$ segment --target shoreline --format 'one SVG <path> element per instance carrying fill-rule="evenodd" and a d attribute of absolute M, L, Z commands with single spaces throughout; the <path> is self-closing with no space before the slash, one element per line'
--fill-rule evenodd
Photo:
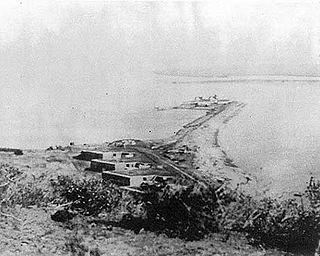
<path fill-rule="evenodd" d="M 208 184 L 216 182 L 225 184 L 234 189 L 239 189 L 252 195 L 257 195 L 256 185 L 257 179 L 250 173 L 238 167 L 228 155 L 219 143 L 219 132 L 231 119 L 239 114 L 246 104 L 237 101 L 233 101 L 225 105 L 220 105 L 217 109 L 209 111 L 205 114 L 185 125 L 172 136 L 165 139 L 151 141 L 155 146 L 154 147 L 158 154 L 165 156 L 168 150 L 178 150 L 182 148 L 187 148 L 191 150 L 194 158 L 185 165 L 177 163 L 177 166 L 183 166 L 189 174 L 193 176 L 200 182 Z"/>
<path fill-rule="evenodd" d="M 92 226 L 80 225 L 85 219 L 80 217 L 75 219 L 73 223 L 75 229 L 71 230 L 62 225 L 58 225 L 50 217 L 52 213 L 56 212 L 59 206 L 51 204 L 41 207 L 34 205 L 26 207 L 7 208 L 3 214 L 7 214 L 0 237 L 2 241 L 0 247 L 5 253 L 15 255 L 22 253 L 29 255 L 43 255 L 39 251 L 39 246 L 45 255 L 55 255 L 62 251 L 70 236 L 79 234 L 87 239 L 103 252 L 121 251 L 123 249 L 124 253 L 118 255 L 126 255 L 127 248 L 134 252 L 132 255 L 141 255 L 144 244 L 133 245 L 129 242 L 140 238 L 145 242 L 145 237 L 150 237 L 158 243 L 167 243 L 180 242 L 171 246 L 169 250 L 178 252 L 182 245 L 202 247 L 199 253 L 207 251 L 211 254 L 212 248 L 218 248 L 227 255 L 243 255 L 244 252 L 250 252 L 250 256 L 262 252 L 257 248 L 249 246 L 246 241 L 239 236 L 233 238 L 236 245 L 226 243 L 222 240 L 211 240 L 223 234 L 212 234 L 212 238 L 206 238 L 201 240 L 188 242 L 178 239 L 169 238 L 141 229 L 138 234 L 120 227 L 113 227 L 107 231 L 106 237 L 96 237 L 89 233 L 93 230 L 100 232 L 106 229 L 103 225 Z M 165 160 L 172 168 L 177 167 L 188 174 L 196 175 L 199 180 L 215 182 L 221 180 L 232 187 L 246 191 L 252 177 L 238 167 L 228 158 L 227 154 L 219 144 L 219 133 L 224 126 L 244 108 L 245 104 L 238 102 L 232 102 L 216 112 L 211 112 L 185 125 L 176 134 L 165 141 L 159 142 L 162 146 L 169 145 L 168 149 L 179 149 L 186 146 L 191 150 L 182 156 L 187 157 L 194 156 L 179 165 L 159 153 L 159 149 L 152 149 L 151 141 L 141 141 L 141 146 L 136 146 L 136 150 L 140 150 L 144 153 L 148 154 L 152 153 L 161 160 Z M 24 155 L 16 156 L 7 153 L 3 155 L 1 160 L 4 174 L 7 170 L 16 170 L 22 173 L 22 179 L 17 179 L 18 184 L 30 185 L 34 188 L 50 193 L 50 182 L 60 176 L 68 176 L 75 180 L 81 178 L 90 179 L 94 174 L 85 172 L 81 165 L 79 169 L 74 165 L 73 156 L 85 147 L 90 146 L 94 150 L 110 150 L 111 145 L 105 144 L 83 146 L 75 145 L 65 149 L 41 150 L 27 151 Z M 31 242 L 35 237 L 40 238 L 36 243 Z M 15 190 L 15 182 L 10 185 Z M 134 150 L 133 146 L 126 149 Z M 171 142 L 174 136 L 175 141 Z M 166 142 L 172 144 L 162 144 Z M 15 228 L 19 224 L 19 229 Z M 153 248 L 154 244 L 149 247 Z M 22 245 L 21 241 L 25 241 Z"/>
<path fill-rule="evenodd" d="M 239 188 L 239 186 L 246 191 L 254 192 L 248 185 L 256 182 L 256 178 L 246 171 L 238 167 L 219 144 L 219 131 L 234 117 L 239 114 L 246 104 L 237 101 L 233 101 L 225 105 L 221 105 L 214 109 L 208 109 L 207 113 L 182 126 L 175 134 L 167 138 L 154 140 L 141 140 L 144 146 L 131 149 L 139 151 L 144 148 L 146 149 L 146 154 L 155 155 L 159 156 L 164 162 L 167 161 L 173 168 L 180 169 L 183 174 L 187 177 L 193 176 L 197 181 L 209 184 L 215 182 L 222 182 L 228 185 L 232 188 Z M 37 157 L 45 158 L 61 155 L 66 155 L 69 160 L 65 159 L 70 164 L 73 162 L 72 155 L 86 149 L 95 150 L 113 150 L 110 146 L 113 142 L 108 143 L 75 145 L 49 149 L 34 149 L 24 150 L 25 156 L 13 157 L 8 156 L 1 159 L 7 162 L 7 160 L 17 166 L 25 165 L 28 161 L 30 167 L 40 161 Z M 170 159 L 165 154 L 166 150 L 175 150 L 185 147 L 191 150 L 192 157 L 184 156 L 187 160 L 182 163 L 176 163 Z M 47 162 L 46 166 L 51 164 Z"/>
<path fill-rule="evenodd" d="M 217 181 L 225 182 L 233 188 L 236 188 L 242 185 L 247 185 L 251 181 L 255 181 L 251 174 L 240 168 L 230 159 L 219 143 L 219 132 L 231 119 L 240 113 L 245 104 L 238 102 L 232 102 L 216 113 L 212 113 L 204 117 L 195 129 L 182 129 L 177 132 L 177 136 L 181 136 L 177 140 L 177 146 L 185 145 L 191 148 L 196 148 L 195 153 L 194 151 L 195 156 L 193 160 L 193 173 L 203 180 L 210 181 L 218 180 Z"/>
<path fill-rule="evenodd" d="M 219 132 L 232 118 L 239 114 L 246 104 L 237 101 L 233 101 L 225 105 L 220 105 L 214 110 L 208 110 L 207 113 L 185 124 L 173 135 L 166 138 L 150 140 L 140 140 L 147 145 L 155 145 L 155 148 L 168 147 L 175 149 L 184 145 L 193 150 L 194 158 L 189 165 L 190 169 L 187 173 L 194 175 L 200 180 L 209 183 L 216 180 L 229 183 L 233 188 L 241 184 L 247 184 L 249 180 L 255 179 L 247 172 L 238 167 L 228 156 L 219 143 Z M 57 152 L 75 153 L 84 149 L 97 150 L 110 150 L 109 145 L 115 142 L 108 143 L 88 143 L 76 145 L 60 146 L 50 150 L 46 149 L 28 149 L 24 150 L 29 156 L 33 153 L 50 152 L 53 154 Z M 159 155 L 163 155 L 158 150 Z"/>

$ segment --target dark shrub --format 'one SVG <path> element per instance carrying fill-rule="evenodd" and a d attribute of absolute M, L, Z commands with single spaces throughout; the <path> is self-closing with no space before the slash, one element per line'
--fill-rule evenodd
<path fill-rule="evenodd" d="M 203 186 L 196 184 L 183 185 L 175 184 L 169 185 L 160 191 L 149 189 L 147 194 L 140 196 L 139 200 L 143 201 L 146 212 L 144 225 L 151 230 L 164 232 L 170 236 L 177 236 L 186 239 L 198 239 L 211 232 L 220 232 L 227 233 L 233 231 L 241 232 L 247 235 L 252 243 L 262 245 L 268 247 L 277 247 L 288 251 L 308 253 L 313 252 L 319 239 L 320 223 L 320 219 L 315 202 L 308 207 L 304 207 L 294 199 L 290 199 L 281 201 L 269 198 L 265 198 L 260 200 L 254 199 L 235 190 L 232 190 L 224 186 Z M 313 193 L 312 198 L 320 200 L 320 185 L 318 182 L 313 188 Z"/>
<path fill-rule="evenodd" d="M 74 216 L 75 215 L 66 210 L 59 210 L 56 212 L 52 215 L 51 214 L 51 218 L 53 221 L 60 222 L 65 222 L 72 219 Z"/>
<path fill-rule="evenodd" d="M 88 180 L 84 179 L 80 180 L 75 180 L 70 177 L 66 176 L 59 176 L 57 180 L 52 182 L 56 194 L 62 198 L 61 203 L 70 202 L 69 209 L 85 215 L 97 215 L 103 211 L 109 212 L 115 208 L 120 201 L 121 197 L 121 193 L 119 189 L 115 186 L 102 180 L 103 179 L 92 178 Z"/>
<path fill-rule="evenodd" d="M 197 239 L 201 238 L 210 231 L 215 231 L 217 228 L 216 220 L 214 216 L 214 213 L 218 208 L 217 196 L 213 187 L 208 188 L 197 184 L 184 185 L 176 184 L 170 184 L 160 190 L 158 189 L 144 188 L 149 192 L 138 197 L 144 204 L 146 214 L 145 219 L 144 227 L 150 230 L 165 232 L 168 235 L 174 237 L 176 236 L 187 239 Z"/>

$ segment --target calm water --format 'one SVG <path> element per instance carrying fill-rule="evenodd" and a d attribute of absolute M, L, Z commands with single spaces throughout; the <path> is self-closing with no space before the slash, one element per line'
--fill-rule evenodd
<path fill-rule="evenodd" d="M 1 146 L 21 147 L 23 148 L 46 147 L 50 145 L 66 144 L 72 141 L 80 143 L 100 142 L 129 137 L 144 139 L 162 138 L 171 135 L 183 125 L 199 116 L 202 112 L 192 111 L 153 111 L 154 106 L 173 106 L 199 95 L 208 96 L 215 94 L 223 98 L 238 100 L 248 104 L 241 113 L 231 121 L 220 134 L 220 143 L 239 166 L 254 173 L 263 174 L 275 187 L 304 185 L 310 175 L 319 176 L 320 158 L 320 82 L 256 82 L 199 82 L 207 79 L 165 77 L 161 76 L 135 76 L 120 80 L 115 83 L 97 87 L 63 88 L 59 91 L 43 91 L 31 92 L 26 88 L 21 88 L 14 94 L 1 88 L 1 115 L 0 122 Z"/>
<path fill-rule="evenodd" d="M 304 189 L 311 175 L 320 178 L 320 83 L 316 82 L 290 81 L 286 82 L 276 81 L 250 81 L 252 82 L 212 83 L 208 82 L 202 83 L 196 82 L 177 84 L 177 88 L 183 91 L 182 97 L 191 97 L 190 92 L 197 95 L 208 95 L 215 93 L 221 97 L 238 100 L 247 104 L 241 113 L 236 117 L 221 131 L 219 139 L 221 145 L 240 167 L 251 172 L 261 178 L 269 185 L 270 192 L 289 191 L 300 191 Z M 195 81 L 195 79 L 185 79 L 182 81 Z"/>
<path fill-rule="evenodd" d="M 247 105 L 243 112 L 231 122 L 221 134 L 220 139 L 223 146 L 235 161 L 243 168 L 262 175 L 271 183 L 274 190 L 301 190 L 305 185 L 311 175 L 320 178 L 320 95 L 320 90 L 319 83 L 287 82 L 283 83 L 275 82 L 273 83 L 260 83 L 229 85 L 229 89 L 233 88 Z M 241 87 L 240 92 L 238 87 Z"/>
<path fill-rule="evenodd" d="M 76 143 L 99 143 L 124 138 L 151 139 L 157 139 L 171 136 L 185 124 L 202 115 L 203 111 L 178 110 L 164 111 L 155 111 L 154 106 L 174 106 L 180 103 L 182 99 L 180 91 L 173 84 L 159 86 L 159 81 L 152 76 L 148 77 L 142 75 L 121 78 L 116 81 L 92 88 L 85 86 L 59 87 L 59 90 L 47 89 L 32 91 L 28 88 L 0 88 L 0 147 L 39 148 L 45 148 L 51 145 L 66 145 L 72 141 Z"/>

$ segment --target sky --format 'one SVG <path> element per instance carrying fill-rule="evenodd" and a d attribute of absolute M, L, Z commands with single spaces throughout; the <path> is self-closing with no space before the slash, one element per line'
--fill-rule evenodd
<path fill-rule="evenodd" d="M 119 73 L 137 71 L 175 71 L 208 73 L 213 75 L 222 74 L 272 74 L 319 75 L 320 55 L 319 43 L 320 39 L 320 4 L 315 1 L 255 1 L 251 0 L 198 2 L 184 1 L 175 2 L 169 1 L 158 2 L 154 1 L 139 2 L 133 1 L 121 2 L 99 1 L 5 1 L 0 2 L 0 32 L 1 66 L 12 67 L 31 64 L 33 69 L 48 67 L 63 74 L 63 66 L 84 66 L 83 59 L 88 59 L 90 65 L 112 64 L 113 68 L 107 72 L 115 76 Z M 100 68 L 96 67 L 90 76 L 99 76 Z"/>
<path fill-rule="evenodd" d="M 174 74 L 203 75 L 274 75 L 320 75 L 320 4 L 314 1 L 264 1 L 260 0 L 218 1 L 193 2 L 189 1 L 148 1 L 144 2 L 130 1 L 71 1 L 53 0 L 29 1 L 23 0 L 13 1 L 1 0 L 0 6 L 0 110 L 2 115 L 6 114 L 6 120 L 16 119 L 26 111 L 44 112 L 59 108 L 63 110 L 66 106 L 78 105 L 92 107 L 93 99 L 96 106 L 105 104 L 104 96 L 108 93 L 121 96 L 110 99 L 110 107 L 119 100 L 129 102 L 128 108 L 141 103 L 139 96 L 152 80 L 149 75 L 155 72 Z"/>
<path fill-rule="evenodd" d="M 156 104 L 155 99 L 161 98 L 154 78 L 154 73 L 206 76 L 235 75 L 297 75 L 320 76 L 320 5 L 317 1 L 277 0 L 270 1 L 254 0 L 204 1 L 197 2 L 185 1 L 134 1 L 28 0 L 0 0 L 0 133 L 4 135 L 0 140 L 7 145 L 20 145 L 17 137 L 25 139 L 26 134 L 40 134 L 49 127 L 57 138 L 63 137 L 65 126 L 70 130 L 77 129 L 73 117 L 90 109 L 108 111 L 112 113 L 123 113 L 129 110 L 150 109 Z"/>

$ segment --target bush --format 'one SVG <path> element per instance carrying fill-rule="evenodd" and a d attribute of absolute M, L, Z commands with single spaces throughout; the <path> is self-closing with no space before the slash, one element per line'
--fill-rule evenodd
<path fill-rule="evenodd" d="M 261 200 L 254 199 L 249 196 L 244 195 L 236 190 L 232 190 L 224 186 L 209 186 L 207 187 L 196 184 L 183 185 L 177 184 L 168 185 L 163 189 L 159 191 L 149 188 L 148 193 L 135 199 L 142 201 L 146 212 L 144 225 L 151 230 L 163 232 L 170 236 L 177 236 L 189 240 L 202 238 L 206 234 L 213 232 L 220 232 L 227 233 L 235 231 L 244 233 L 252 243 L 262 245 L 268 247 L 275 247 L 290 251 L 313 251 L 316 246 L 319 239 L 320 223 L 319 207 L 314 207 L 318 205 L 315 201 L 308 207 L 304 207 L 294 199 L 290 199 L 281 201 L 269 198 L 265 198 Z M 308 187 L 309 198 L 320 201 L 320 183 L 316 183 L 312 188 Z"/>
<path fill-rule="evenodd" d="M 42 188 L 37 186 L 37 183 L 30 182 L 26 183 L 19 183 L 14 187 L 13 196 L 12 196 L 10 201 L 12 205 L 20 204 L 23 207 L 27 207 L 32 206 L 34 205 L 39 207 L 44 206 L 45 206 L 50 202 L 50 198 L 46 198 L 46 192 L 47 191 Z"/>
<path fill-rule="evenodd" d="M 270 199 L 266 199 L 256 203 L 255 209 L 249 217 L 247 223 L 239 230 L 246 232 L 253 242 L 268 246 L 281 248 L 288 251 L 295 251 L 299 249 L 311 249 L 315 248 L 319 239 L 319 231 L 320 225 L 319 218 L 312 209 L 304 209 L 293 199 L 280 202 Z"/>
<path fill-rule="evenodd" d="M 214 185 L 206 186 L 182 180 L 164 187 L 150 186 L 144 186 L 146 194 L 129 195 L 123 192 L 116 186 L 97 178 L 85 179 L 74 179 L 68 176 L 59 176 L 49 183 L 47 176 L 30 177 L 24 180 L 20 171 L 7 165 L 0 165 L 1 188 L 0 186 L 0 198 L 3 206 L 13 206 L 19 203 L 23 208 L 32 205 L 44 206 L 49 203 L 66 204 L 65 211 L 71 210 L 73 214 L 79 214 L 95 216 L 102 212 L 110 213 L 119 216 L 124 212 L 128 213 L 120 222 L 125 228 L 134 226 L 134 230 L 138 232 L 142 228 L 165 233 L 170 236 L 183 238 L 188 240 L 199 239 L 211 232 L 221 232 L 226 233 L 235 231 L 244 233 L 252 243 L 270 247 L 275 247 L 290 251 L 307 250 L 314 251 L 320 237 L 320 182 L 311 179 L 305 195 L 306 201 L 304 206 L 296 200 L 292 199 L 281 201 L 269 198 L 258 200 L 222 185 Z"/>
<path fill-rule="evenodd" d="M 44 185 L 45 179 L 44 174 L 36 177 L 33 175 L 28 175 L 22 172 L 18 169 L 11 166 L 7 164 L 2 164 L 0 167 L 0 178 L 1 182 L 0 191 L 0 197 L 2 206 L 11 206 L 20 205 L 23 207 L 27 207 L 32 205 L 43 206 L 47 204 L 51 199 L 48 198 L 48 191 L 51 189 Z"/>
<path fill-rule="evenodd" d="M 217 222 L 215 218 L 215 213 L 217 210 L 219 205 L 215 191 L 216 188 L 211 187 L 207 188 L 201 185 L 195 184 L 184 185 L 178 184 L 170 184 L 163 188 L 162 190 L 146 188 L 148 192 L 137 197 L 136 200 L 142 202 L 145 209 L 145 224 L 144 228 L 155 231 L 161 231 L 172 237 L 178 237 L 190 240 L 202 238 L 206 233 L 218 230 L 217 229 Z"/>
<path fill-rule="evenodd" d="M 310 182 L 306 192 L 307 200 L 304 205 L 300 203 L 295 199 L 291 199 L 280 201 L 275 199 L 267 198 L 260 200 L 256 200 L 240 194 L 233 199 L 236 199 L 225 208 L 226 213 L 222 224 L 229 223 L 229 229 L 245 233 L 252 243 L 270 247 L 276 247 L 287 251 L 307 253 L 314 252 L 320 237 L 320 217 L 319 213 L 320 191 L 320 183 Z M 221 226 L 226 227 L 226 225 Z"/>
<path fill-rule="evenodd" d="M 9 188 L 11 184 L 15 183 L 17 179 L 19 179 L 22 174 L 23 173 L 16 168 L 15 168 L 7 164 L 1 163 L 0 164 L 0 199 L 2 204 L 7 202 L 10 197 L 8 194 L 10 189 Z"/>
<path fill-rule="evenodd" d="M 95 178 L 87 179 L 75 180 L 67 176 L 59 176 L 56 181 L 52 181 L 52 185 L 54 188 L 56 196 L 62 197 L 60 203 L 71 203 L 68 207 L 69 209 L 81 214 L 88 215 L 96 216 L 103 211 L 109 212 L 113 210 L 119 203 L 121 199 L 121 193 L 119 189 L 115 186 L 100 179 Z"/>

